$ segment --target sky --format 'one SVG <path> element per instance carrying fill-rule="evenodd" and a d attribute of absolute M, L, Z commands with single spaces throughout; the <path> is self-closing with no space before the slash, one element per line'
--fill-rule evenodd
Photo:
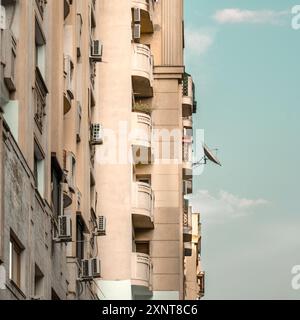
<path fill-rule="evenodd" d="M 216 148 L 222 167 L 211 164 L 206 165 L 202 175 L 194 177 L 194 191 L 192 202 L 194 209 L 201 212 L 202 226 L 202 262 L 206 275 L 206 299 L 300 299 L 300 290 L 293 290 L 291 283 L 293 266 L 300 265 L 300 175 L 299 171 L 300 157 L 299 139 L 300 135 L 300 30 L 294 30 L 291 26 L 292 16 L 291 9 L 298 2 L 286 0 L 247 0 L 243 1 L 217 0 L 185 0 L 185 55 L 187 72 L 192 73 L 196 88 L 198 110 L 194 118 L 194 127 L 205 130 L 205 141 L 212 150 Z"/>

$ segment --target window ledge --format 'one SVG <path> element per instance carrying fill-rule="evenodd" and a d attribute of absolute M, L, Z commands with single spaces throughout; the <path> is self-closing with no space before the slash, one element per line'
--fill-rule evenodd
<path fill-rule="evenodd" d="M 20 300 L 24 300 L 26 299 L 26 295 L 24 293 L 13 280 L 8 280 L 10 281 L 6 283 L 6 286 L 11 293 L 18 299 Z"/>

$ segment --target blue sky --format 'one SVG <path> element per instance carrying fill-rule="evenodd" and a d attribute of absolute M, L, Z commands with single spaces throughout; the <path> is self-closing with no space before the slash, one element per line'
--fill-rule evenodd
<path fill-rule="evenodd" d="M 186 58 L 187 71 L 192 74 L 197 88 L 198 111 L 194 119 L 195 128 L 205 129 L 205 141 L 212 148 L 219 147 L 218 156 L 224 166 L 220 167 L 209 164 L 202 175 L 194 178 L 193 206 L 202 213 L 203 228 L 202 253 L 203 265 L 207 275 L 206 284 L 206 299 L 300 299 L 300 292 L 291 288 L 291 268 L 300 263 L 300 202 L 299 174 L 300 152 L 299 148 L 300 90 L 300 30 L 296 31 L 291 28 L 291 8 L 297 3 L 290 1 L 249 0 L 245 1 L 201 0 L 185 0 Z"/>

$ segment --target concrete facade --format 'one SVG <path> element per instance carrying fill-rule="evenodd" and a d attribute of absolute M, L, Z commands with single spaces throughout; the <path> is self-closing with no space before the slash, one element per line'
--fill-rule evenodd
<path fill-rule="evenodd" d="M 5 289 L 0 291 L 0 298 L 35 299 L 96 299 L 94 280 L 82 281 L 81 259 L 88 259 L 96 257 L 95 233 L 97 196 L 93 159 L 96 147 L 90 135 L 95 105 L 94 86 L 96 59 L 91 57 L 91 47 L 96 27 L 95 22 L 94 1 L 46 1 L 42 0 L 10 1 L 1 0 L 1 29 L 1 146 L 1 178 L 3 182 L 1 192 L 1 260 L 6 272 Z M 58 238 L 61 215 L 72 219 L 72 235 L 67 240 Z M 13 264 L 9 245 L 12 240 L 17 243 L 21 251 Z M 11 264 L 18 265 L 17 282 L 11 279 Z M 78 238 L 78 220 L 82 229 L 81 239 Z"/>
<path fill-rule="evenodd" d="M 0 291 L 0 299 L 131 299 L 164 300 L 195 299 L 199 296 L 187 291 L 187 282 L 193 282 L 192 286 L 199 286 L 197 275 L 199 270 L 194 268 L 198 255 L 193 236 L 195 222 L 187 198 L 192 192 L 192 117 L 196 110 L 193 79 L 185 71 L 184 58 L 183 0 L 47 0 L 2 0 L 0 26 L 1 59 L 0 72 L 0 274 L 4 270 L 5 280 Z"/>

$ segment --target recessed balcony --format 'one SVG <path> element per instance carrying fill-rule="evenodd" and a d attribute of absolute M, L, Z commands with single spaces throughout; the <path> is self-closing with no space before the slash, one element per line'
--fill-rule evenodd
<path fill-rule="evenodd" d="M 133 160 L 135 164 L 150 164 L 152 157 L 152 120 L 151 116 L 145 113 L 134 112 L 132 114 L 132 142 Z"/>
<path fill-rule="evenodd" d="M 132 63 L 132 76 L 133 92 L 136 97 L 143 97 L 145 98 L 153 96 L 153 60 L 150 49 L 149 47 L 143 44 L 134 43 L 132 46 L 133 50 Z"/>
<path fill-rule="evenodd" d="M 185 195 L 192 194 L 193 192 L 193 181 L 191 180 L 184 180 L 183 183 L 183 194 Z"/>
<path fill-rule="evenodd" d="M 69 207 L 72 203 L 72 194 L 69 187 L 68 183 L 61 183 L 61 191 L 63 195 L 63 207 L 65 208 Z"/>
<path fill-rule="evenodd" d="M 140 182 L 134 182 L 132 189 L 132 219 L 134 228 L 139 229 L 153 229 L 154 227 L 153 211 L 154 207 L 154 195 L 151 187 L 149 184 Z"/>
<path fill-rule="evenodd" d="M 154 32 L 153 23 L 153 4 L 152 0 L 132 0 L 132 6 L 133 10 L 139 10 L 140 12 L 140 16 L 141 32 L 144 33 L 152 33 Z"/>
<path fill-rule="evenodd" d="M 184 180 L 188 180 L 192 179 L 193 167 L 193 162 L 192 157 L 193 159 L 192 142 L 192 137 L 190 136 L 184 136 L 183 139 L 183 160 L 182 158 L 183 164 L 182 163 L 183 169 L 183 178 Z"/>
<path fill-rule="evenodd" d="M 184 200 L 183 217 L 183 241 L 186 242 L 191 242 L 192 240 L 192 207 L 188 205 L 188 200 Z"/>
<path fill-rule="evenodd" d="M 192 256 L 192 244 L 191 242 L 188 242 L 184 243 L 184 255 L 185 257 L 189 257 Z"/>
<path fill-rule="evenodd" d="M 70 110 L 72 106 L 72 100 L 74 99 L 73 86 L 73 73 L 74 65 L 70 56 L 66 55 L 64 57 L 64 114 L 68 113 Z"/>
<path fill-rule="evenodd" d="M 193 80 L 191 76 L 186 74 L 183 79 L 183 88 L 182 107 L 182 116 L 185 117 L 189 117 L 193 114 L 194 108 L 194 85 Z"/>
<path fill-rule="evenodd" d="M 152 288 L 152 265 L 150 256 L 146 254 L 134 252 L 132 254 L 132 264 L 131 262 L 132 270 L 131 283 L 133 287 L 135 287 L 134 291 L 144 295 L 151 294 Z"/>

